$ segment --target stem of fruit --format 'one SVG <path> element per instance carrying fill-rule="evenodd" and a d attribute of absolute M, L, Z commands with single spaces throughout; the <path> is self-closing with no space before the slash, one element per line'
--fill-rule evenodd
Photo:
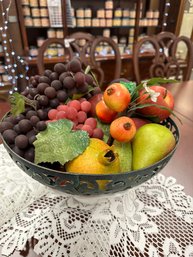
<path fill-rule="evenodd" d="M 113 146 L 112 145 L 114 141 L 114 139 L 110 134 L 109 137 L 107 141 L 107 143 L 109 146 Z"/>

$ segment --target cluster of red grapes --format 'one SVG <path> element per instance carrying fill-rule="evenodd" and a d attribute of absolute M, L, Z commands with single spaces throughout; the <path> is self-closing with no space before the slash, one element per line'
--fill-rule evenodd
<path fill-rule="evenodd" d="M 52 122 L 61 119 L 67 119 L 72 121 L 74 125 L 73 124 L 73 129 L 76 130 L 82 130 L 87 131 L 90 137 L 102 139 L 104 134 L 101 128 L 97 128 L 97 120 L 93 117 L 89 117 L 89 113 L 91 110 L 91 103 L 84 98 L 82 98 L 78 100 L 72 100 L 70 101 L 66 104 L 60 104 L 56 109 L 52 109 L 48 112 L 48 116 L 49 120 L 46 122 Z"/>
<path fill-rule="evenodd" d="M 43 76 L 37 75 L 31 77 L 29 85 L 21 94 L 31 100 L 35 100 L 36 108 L 26 106 L 25 112 L 16 116 L 11 115 L 5 118 L 0 125 L 0 132 L 7 143 L 13 150 L 22 157 L 32 162 L 34 161 L 34 147 L 33 143 L 36 139 L 36 135 L 41 131 L 45 130 L 47 126 L 47 122 L 54 110 L 52 109 L 58 107 L 57 114 L 57 119 L 64 118 L 64 110 L 61 112 L 60 108 L 64 108 L 67 99 L 71 99 L 74 94 L 84 95 L 85 101 L 70 101 L 68 105 L 68 118 L 74 122 L 74 129 L 81 129 L 87 131 L 91 137 L 95 137 L 102 138 L 103 134 L 102 130 L 96 127 L 97 121 L 93 118 L 89 118 L 88 114 L 90 103 L 85 100 L 102 91 L 95 83 L 92 76 L 90 74 L 86 74 L 82 69 L 82 65 L 79 58 L 75 57 L 67 64 L 57 63 L 54 67 L 54 71 L 46 70 L 45 71 Z M 92 91 L 88 90 L 91 85 Z"/>

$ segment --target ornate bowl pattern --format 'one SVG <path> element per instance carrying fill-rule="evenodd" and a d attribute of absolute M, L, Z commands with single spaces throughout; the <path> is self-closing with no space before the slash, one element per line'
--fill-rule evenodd
<path fill-rule="evenodd" d="M 96 175 L 92 175 L 78 174 L 71 174 L 73 173 L 59 171 L 41 166 L 28 161 L 16 154 L 7 144 L 2 138 L 5 147 L 10 156 L 17 165 L 27 174 L 34 179 L 47 186 L 57 190 L 71 194 L 82 195 L 91 195 L 110 194 L 131 188 L 139 185 L 150 179 L 164 168 L 173 155 L 177 147 L 179 139 L 179 131 L 177 126 L 174 121 L 170 117 L 162 122 L 163 125 L 169 128 L 172 132 L 176 140 L 176 145 L 174 149 L 164 158 L 156 163 L 146 168 L 134 171 L 127 172 L 115 174 Z M 108 180 L 104 189 L 99 188 L 97 181 L 100 180 Z"/>

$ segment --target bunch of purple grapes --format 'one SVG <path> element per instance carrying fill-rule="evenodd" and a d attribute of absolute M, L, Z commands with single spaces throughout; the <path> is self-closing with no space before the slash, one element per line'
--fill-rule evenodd
<path fill-rule="evenodd" d="M 81 61 L 75 57 L 67 64 L 57 63 L 54 67 L 54 71 L 46 70 L 45 71 L 43 76 L 36 75 L 30 78 L 29 86 L 20 94 L 24 95 L 27 98 L 36 102 L 36 110 L 32 107 L 26 106 L 25 112 L 16 116 L 10 115 L 3 120 L 0 125 L 0 132 L 6 142 L 13 150 L 15 152 L 22 157 L 32 162 L 34 161 L 34 147 L 33 143 L 36 139 L 36 135 L 41 131 L 45 130 L 47 126 L 48 113 L 51 109 L 56 108 L 61 104 L 64 104 L 68 98 L 72 98 L 74 94 L 84 95 L 84 98 L 88 99 L 94 95 L 100 93 L 100 88 L 95 83 L 92 76 L 90 74 L 86 74 L 82 69 Z M 92 90 L 90 91 L 88 86 L 92 86 Z"/>
<path fill-rule="evenodd" d="M 80 59 L 75 56 L 69 63 L 65 65 L 62 63 L 57 63 L 54 67 L 54 71 L 49 70 L 45 70 L 44 75 L 40 76 L 36 75 L 36 76 L 30 78 L 29 88 L 25 89 L 22 93 L 23 95 L 32 100 L 35 99 L 38 101 L 38 107 L 43 108 L 49 107 L 56 108 L 60 103 L 64 103 L 68 98 L 72 98 L 74 94 L 79 94 L 84 95 L 85 98 L 89 99 L 93 95 L 97 94 L 101 91 L 94 81 L 92 76 L 90 74 L 86 74 L 82 69 L 82 65 Z M 92 86 L 92 90 L 88 89 Z"/>

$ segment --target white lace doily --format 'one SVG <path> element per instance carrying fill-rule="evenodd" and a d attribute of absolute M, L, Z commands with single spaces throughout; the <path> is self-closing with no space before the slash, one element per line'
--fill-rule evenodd
<path fill-rule="evenodd" d="M 33 237 L 38 240 L 34 250 L 38 254 L 44 256 L 61 257 L 59 256 L 72 257 L 119 257 L 144 256 L 155 257 L 166 256 L 171 257 L 178 256 L 193 257 L 193 199 L 185 194 L 181 185 L 176 184 L 176 180 L 171 177 L 167 178 L 160 174 L 137 188 L 110 196 L 88 197 L 73 196 L 54 192 L 28 177 L 15 165 L 8 155 L 3 146 L 0 146 L 0 221 L 1 225 L 0 230 L 0 244 L 2 247 L 2 254 L 8 256 L 15 250 L 20 250 L 24 249 L 27 241 Z"/>

